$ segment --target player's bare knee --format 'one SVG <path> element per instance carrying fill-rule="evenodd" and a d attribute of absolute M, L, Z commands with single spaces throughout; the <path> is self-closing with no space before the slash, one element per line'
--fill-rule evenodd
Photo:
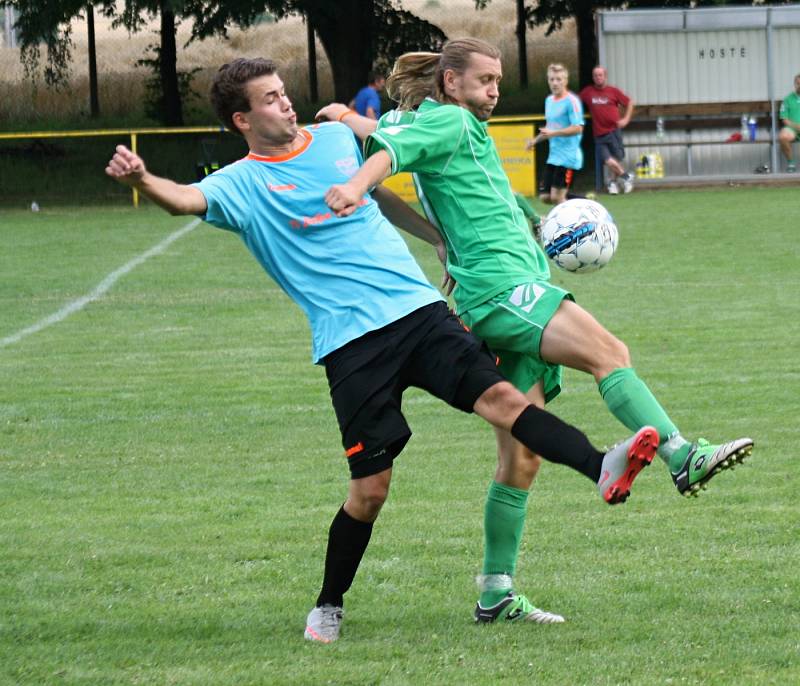
<path fill-rule="evenodd" d="M 503 414 L 511 413 L 515 415 L 519 414 L 529 403 L 525 396 L 509 382 L 505 381 L 501 381 L 488 388 L 481 397 L 489 406 Z"/>
<path fill-rule="evenodd" d="M 542 458 L 525 449 L 524 454 L 521 454 L 516 466 L 516 471 L 520 478 L 526 482 L 526 488 L 530 487 L 538 472 L 542 462 Z"/>
<path fill-rule="evenodd" d="M 348 514 L 361 521 L 373 521 L 378 515 L 388 496 L 390 482 L 388 478 L 383 478 L 382 473 L 361 479 L 353 479 L 350 483 L 348 497 L 345 507 Z"/>
<path fill-rule="evenodd" d="M 361 521 L 374 521 L 377 517 L 388 495 L 388 488 L 373 487 L 368 489 L 361 489 L 351 493 L 345 508 L 351 516 Z"/>
<path fill-rule="evenodd" d="M 476 401 L 474 407 L 474 412 L 496 427 L 509 430 L 522 412 L 530 403 L 520 391 L 507 381 L 500 381 L 486 389 Z"/>
<path fill-rule="evenodd" d="M 630 352 L 626 344 L 617 338 L 612 336 L 612 350 L 611 354 L 616 368 L 623 368 L 631 366 L 631 361 Z"/>
<path fill-rule="evenodd" d="M 498 467 L 495 478 L 498 482 L 513 486 L 520 489 L 529 490 L 538 472 L 541 462 L 541 458 L 533 453 L 521 444 L 516 443 L 512 446 L 507 446 L 507 449 L 498 451 Z"/>
<path fill-rule="evenodd" d="M 605 336 L 595 342 L 592 351 L 593 360 L 588 365 L 587 369 L 598 381 L 617 369 L 631 367 L 631 360 L 629 350 L 626 344 L 611 334 L 607 332 Z"/>

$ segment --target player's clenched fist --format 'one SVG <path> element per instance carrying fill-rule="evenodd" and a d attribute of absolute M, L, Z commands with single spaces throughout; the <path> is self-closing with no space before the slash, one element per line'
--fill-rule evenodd
<path fill-rule="evenodd" d="M 326 203 L 334 212 L 339 217 L 344 217 L 353 213 L 358 207 L 364 194 L 354 189 L 348 184 L 331 186 L 326 193 L 324 198 Z"/>
<path fill-rule="evenodd" d="M 146 170 L 144 162 L 141 157 L 134 153 L 123 145 L 117 145 L 116 151 L 105 170 L 106 174 L 122 183 L 130 185 L 140 181 Z"/>

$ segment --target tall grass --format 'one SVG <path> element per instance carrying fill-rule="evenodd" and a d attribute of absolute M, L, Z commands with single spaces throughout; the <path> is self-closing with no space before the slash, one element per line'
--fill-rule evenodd
<path fill-rule="evenodd" d="M 41 79 L 35 84 L 24 79 L 18 49 L 0 48 L 0 127 L 14 130 L 52 127 L 120 124 L 140 125 L 149 123 L 143 114 L 144 82 L 150 75 L 146 68 L 136 66 L 136 61 L 145 56 L 147 46 L 158 41 L 154 22 L 141 32 L 130 35 L 123 29 L 112 29 L 110 20 L 96 16 L 99 92 L 102 121 L 88 122 L 88 52 L 85 20 L 75 20 L 72 75 L 68 87 L 58 91 L 47 89 Z M 316 110 L 309 101 L 306 28 L 300 16 L 274 23 L 263 22 L 245 31 L 231 28 L 229 40 L 213 39 L 187 44 L 191 28 L 185 23 L 179 26 L 178 43 L 184 46 L 178 57 L 178 70 L 188 71 L 198 68 L 192 85 L 199 96 L 188 101 L 187 123 L 206 123 L 215 120 L 206 103 L 206 94 L 216 67 L 237 56 L 270 56 L 281 64 L 281 72 L 296 102 L 296 109 L 307 116 Z M 506 92 L 511 95 L 518 80 L 517 54 L 514 33 L 516 17 L 513 3 L 496 0 L 484 11 L 476 12 L 473 0 L 406 0 L 403 7 L 436 24 L 450 37 L 470 35 L 483 38 L 499 46 L 503 52 Z M 554 59 L 574 64 L 576 57 L 573 27 L 568 23 L 565 29 L 545 38 L 543 27 L 528 33 L 528 68 L 531 81 L 542 83 L 546 65 Z M 320 100 L 325 103 L 333 98 L 331 71 L 322 45 L 317 41 L 317 64 Z M 506 101 L 529 111 L 541 111 L 541 99 L 538 95 L 527 102 L 523 96 L 518 101 L 511 97 Z"/>

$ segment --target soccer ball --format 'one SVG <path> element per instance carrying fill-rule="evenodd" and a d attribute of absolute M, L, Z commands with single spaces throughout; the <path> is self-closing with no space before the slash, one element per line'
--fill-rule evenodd
<path fill-rule="evenodd" d="M 572 199 L 559 204 L 546 216 L 541 229 L 542 244 L 545 252 L 559 268 L 572 272 L 581 273 L 591 272 L 600 269 L 608 263 L 616 250 L 618 239 L 618 229 L 610 213 L 598 202 L 587 199 Z"/>

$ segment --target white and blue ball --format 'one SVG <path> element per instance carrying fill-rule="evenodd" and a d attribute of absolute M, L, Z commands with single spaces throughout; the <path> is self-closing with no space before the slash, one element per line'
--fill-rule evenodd
<path fill-rule="evenodd" d="M 583 273 L 595 271 L 606 265 L 615 253 L 618 242 L 618 229 L 610 213 L 598 202 L 587 199 L 570 199 L 558 205 L 546 216 L 541 229 L 541 240 L 545 252 L 560 269 L 576 273 Z"/>

